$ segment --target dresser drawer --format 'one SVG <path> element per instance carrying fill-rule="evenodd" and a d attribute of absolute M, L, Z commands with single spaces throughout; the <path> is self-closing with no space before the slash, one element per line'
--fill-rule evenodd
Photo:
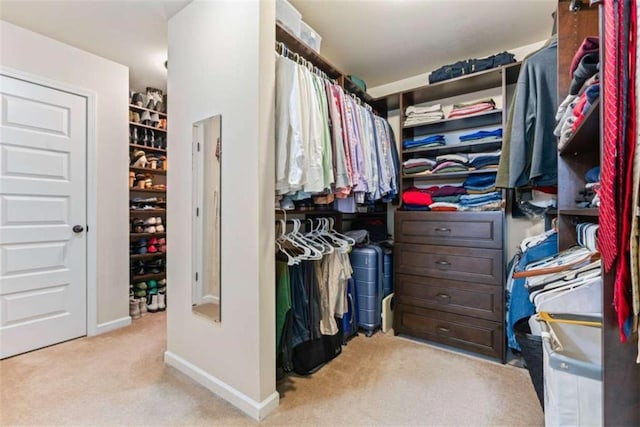
<path fill-rule="evenodd" d="M 396 304 L 394 323 L 394 329 L 396 333 L 408 335 L 433 341 L 504 360 L 504 331 L 501 323 L 468 317 L 459 315 L 400 304 Z"/>
<path fill-rule="evenodd" d="M 394 270 L 398 273 L 414 275 L 492 285 L 503 285 L 503 254 L 502 250 L 422 245 L 401 243 L 394 246 Z"/>
<path fill-rule="evenodd" d="M 503 286 L 488 285 L 420 276 L 415 276 L 396 273 L 394 285 L 396 303 L 404 304 L 480 318 L 499 322 L 503 321 Z"/>
<path fill-rule="evenodd" d="M 454 246 L 502 249 L 503 245 L 503 212 L 456 212 L 452 213 L 432 212 L 416 212 L 396 211 L 394 228 L 395 232 L 395 241 L 401 243 L 409 243 Z"/>

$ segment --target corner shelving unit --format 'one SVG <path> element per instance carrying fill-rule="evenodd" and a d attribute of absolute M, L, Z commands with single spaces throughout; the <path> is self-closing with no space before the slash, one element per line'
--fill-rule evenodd
<path fill-rule="evenodd" d="M 155 202 L 133 202 L 137 198 L 151 198 L 156 197 L 166 202 L 166 189 L 149 188 L 140 188 L 134 185 L 130 190 L 130 243 L 133 245 L 142 239 L 148 240 L 155 238 L 166 238 L 166 209 L 161 207 Z M 152 280 L 160 280 L 166 278 L 165 268 L 166 252 L 158 252 L 139 254 L 130 249 L 130 262 L 131 266 L 130 285 L 137 283 Z M 144 151 L 147 157 L 152 155 L 158 157 L 167 155 L 166 140 L 167 133 L 166 128 L 161 128 L 130 121 L 129 124 L 131 129 L 151 129 L 163 140 L 163 144 L 146 145 L 139 142 L 134 144 L 131 139 L 129 145 L 131 153 L 139 150 Z M 130 166 L 129 173 L 145 175 L 145 179 L 152 179 L 153 185 L 163 184 L 166 188 L 166 178 L 167 172 L 165 159 L 163 167 L 154 169 L 149 167 L 142 168 Z M 165 231 L 153 233 L 144 232 L 140 233 L 134 232 L 133 223 L 134 219 L 146 220 L 151 217 L 160 217 Z M 158 273 L 147 273 L 140 275 L 133 274 L 134 266 L 162 258 L 162 271 Z M 162 112 L 129 104 L 129 109 L 140 114 L 146 111 L 152 114 L 156 114 L 162 119 L 167 119 L 167 114 Z M 132 209 L 138 205 L 149 204 L 153 209 Z M 160 206 L 167 206 L 162 203 Z"/>

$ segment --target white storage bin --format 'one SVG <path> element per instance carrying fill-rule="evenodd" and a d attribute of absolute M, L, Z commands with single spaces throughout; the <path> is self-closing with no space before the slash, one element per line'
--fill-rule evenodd
<path fill-rule="evenodd" d="M 545 426 L 602 426 L 602 395 L 601 328 L 577 324 L 553 322 L 549 323 L 541 320 L 540 325 L 543 335 Z M 602 319 L 585 317 L 579 320 L 599 321 Z"/>
<path fill-rule="evenodd" d="M 317 52 L 320 53 L 320 50 L 322 37 L 306 23 L 302 20 L 300 30 L 300 39 L 304 42 L 310 47 Z"/>
<path fill-rule="evenodd" d="M 276 0 L 276 20 L 289 30 L 293 34 L 297 37 L 301 37 L 301 32 L 302 14 L 292 5 L 286 0 Z"/>

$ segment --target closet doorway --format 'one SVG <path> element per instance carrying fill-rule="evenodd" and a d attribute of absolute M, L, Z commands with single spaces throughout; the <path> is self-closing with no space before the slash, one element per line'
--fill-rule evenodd
<path fill-rule="evenodd" d="M 3 74 L 0 78 L 0 231 L 0 359 L 82 336 L 87 334 L 87 116 L 87 98 L 82 96 L 8 76 Z"/>

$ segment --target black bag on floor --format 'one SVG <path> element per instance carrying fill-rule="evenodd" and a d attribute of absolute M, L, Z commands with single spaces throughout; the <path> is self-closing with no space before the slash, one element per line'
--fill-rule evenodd
<path fill-rule="evenodd" d="M 308 375 L 314 373 L 326 363 L 333 359 L 341 353 L 342 345 L 342 331 L 340 330 L 333 336 L 328 335 L 324 335 L 319 338 L 304 342 L 293 348 L 292 357 L 293 367 L 293 371 L 300 375 Z M 338 325 L 339 330 L 341 326 L 339 321 Z"/>

